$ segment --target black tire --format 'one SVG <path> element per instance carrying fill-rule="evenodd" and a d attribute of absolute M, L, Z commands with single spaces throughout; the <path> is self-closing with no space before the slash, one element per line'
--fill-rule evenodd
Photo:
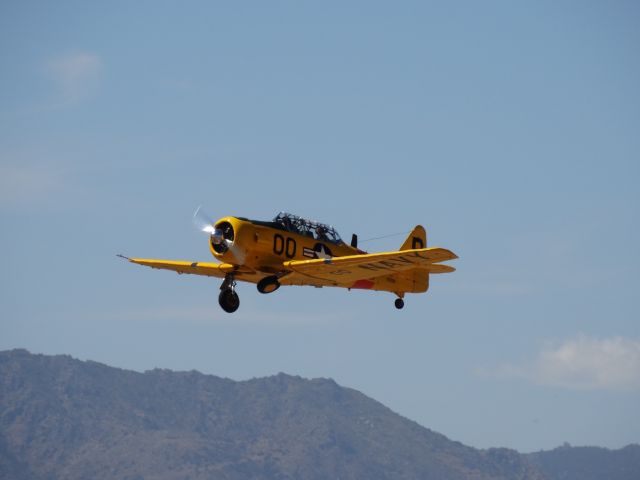
<path fill-rule="evenodd" d="M 260 293 L 265 294 L 271 293 L 277 290 L 280 286 L 277 276 L 268 276 L 260 280 L 257 285 L 257 288 Z"/>
<path fill-rule="evenodd" d="M 221 307 L 224 311 L 228 313 L 232 313 L 236 311 L 239 307 L 240 303 L 239 297 L 235 291 L 230 289 L 225 289 L 220 292 L 219 297 L 219 303 Z"/>
<path fill-rule="evenodd" d="M 404 307 L 404 303 L 403 299 L 399 298 L 398 297 L 395 301 L 395 306 L 397 309 L 401 309 Z"/>

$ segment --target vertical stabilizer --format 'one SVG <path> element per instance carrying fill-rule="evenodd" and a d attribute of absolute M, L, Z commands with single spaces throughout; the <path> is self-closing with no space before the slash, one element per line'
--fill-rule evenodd
<path fill-rule="evenodd" d="M 418 249 L 427 248 L 426 230 L 421 225 L 417 225 L 411 232 L 400 248 L 400 250 Z M 421 269 L 416 269 L 405 273 L 404 276 L 409 276 L 413 284 L 412 292 L 426 292 L 429 287 L 429 274 L 427 270 Z"/>
<path fill-rule="evenodd" d="M 412 231 L 404 242 L 400 248 L 400 250 L 419 249 L 426 248 L 427 244 L 426 231 L 421 225 L 417 225 Z"/>

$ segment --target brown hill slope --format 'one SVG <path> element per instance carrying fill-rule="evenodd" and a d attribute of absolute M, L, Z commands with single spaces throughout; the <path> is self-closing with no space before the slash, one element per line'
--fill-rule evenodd
<path fill-rule="evenodd" d="M 23 350 L 0 352 L 0 477 L 18 479 L 64 478 L 69 479 L 211 479 L 441 479 L 543 479 L 522 455 L 508 449 L 477 450 L 452 441 L 398 415 L 360 393 L 325 379 L 310 380 L 284 375 L 239 382 L 193 372 L 150 371 L 143 374 L 61 356 L 33 355 Z"/>
<path fill-rule="evenodd" d="M 573 447 L 566 445 L 550 451 L 543 451 L 529 454 L 528 458 L 537 468 L 551 480 L 638 480 L 640 476 L 640 445 L 630 445 L 618 450 L 612 450 L 596 447 Z"/>

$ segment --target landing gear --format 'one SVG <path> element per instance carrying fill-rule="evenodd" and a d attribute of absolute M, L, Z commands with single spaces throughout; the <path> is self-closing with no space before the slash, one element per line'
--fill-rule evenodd
<path fill-rule="evenodd" d="M 257 283 L 257 288 L 260 293 L 266 294 L 271 293 L 277 290 L 280 286 L 277 276 L 273 275 L 274 276 L 269 276 L 262 279 Z"/>
<path fill-rule="evenodd" d="M 221 307 L 225 312 L 229 313 L 233 313 L 238 309 L 240 302 L 238 294 L 233 289 L 229 288 L 221 291 L 219 295 L 219 303 Z"/>
<path fill-rule="evenodd" d="M 235 290 L 236 285 L 233 274 L 228 274 L 225 278 L 220 288 L 221 290 L 219 297 L 219 304 L 224 311 L 228 313 L 232 313 L 236 311 L 240 304 L 239 297 Z"/>
<path fill-rule="evenodd" d="M 404 300 L 401 298 L 397 298 L 394 303 L 396 308 L 398 309 L 402 309 L 404 306 Z"/>

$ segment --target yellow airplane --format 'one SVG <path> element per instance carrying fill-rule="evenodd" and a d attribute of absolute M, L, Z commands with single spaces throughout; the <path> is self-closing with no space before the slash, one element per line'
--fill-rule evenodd
<path fill-rule="evenodd" d="M 358 248 L 355 233 L 349 246 L 345 243 L 333 227 L 284 212 L 279 213 L 272 221 L 260 221 L 230 216 L 212 222 L 205 218 L 198 208 L 193 220 L 201 230 L 209 235 L 209 247 L 212 254 L 220 263 L 133 258 L 117 255 L 133 263 L 160 269 L 173 270 L 180 274 L 192 274 L 223 278 L 218 301 L 224 311 L 231 313 L 238 309 L 240 302 L 235 289 L 237 280 L 255 283 L 259 292 L 265 294 L 274 292 L 282 285 L 305 285 L 317 287 L 338 287 L 392 292 L 396 295 L 395 306 L 399 309 L 403 308 L 405 294 L 426 292 L 429 286 L 429 275 L 456 271 L 453 267 L 440 263 L 458 258 L 453 252 L 443 248 L 426 248 L 426 231 L 420 224 L 414 228 L 398 251 L 375 253 L 368 253 Z"/>

